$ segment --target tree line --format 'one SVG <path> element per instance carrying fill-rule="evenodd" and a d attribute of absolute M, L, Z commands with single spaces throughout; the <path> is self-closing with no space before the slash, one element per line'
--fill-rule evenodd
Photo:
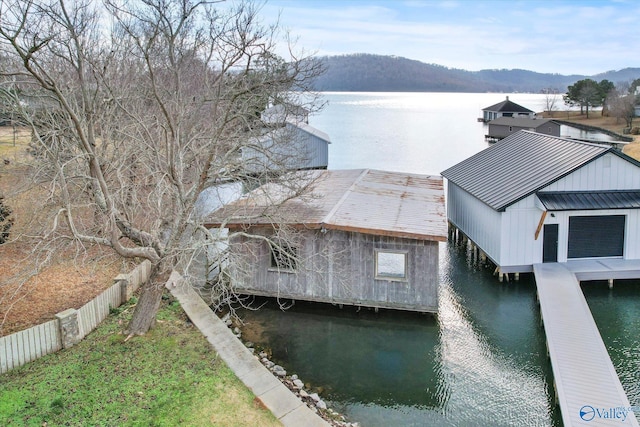
<path fill-rule="evenodd" d="M 628 129 L 632 127 L 632 121 L 635 115 L 635 106 L 640 104 L 640 95 L 637 88 L 640 87 L 640 77 L 628 83 L 620 83 L 616 85 L 611 81 L 604 79 L 599 82 L 592 79 L 582 79 L 569 86 L 567 92 L 563 95 L 563 99 L 566 105 L 571 106 L 580 106 L 581 114 L 585 114 L 588 119 L 590 109 L 602 107 L 602 115 L 609 114 L 619 119 L 624 119 Z"/>
<path fill-rule="evenodd" d="M 360 53 L 345 55 L 319 57 L 325 65 L 326 72 L 315 80 L 314 87 L 322 91 L 372 91 L 439 92 L 520 92 L 538 93 L 550 87 L 553 92 L 562 93 L 570 85 L 581 79 L 590 78 L 596 80 L 607 79 L 614 82 L 628 81 L 640 76 L 640 68 L 627 68 L 616 71 L 610 71 L 592 76 L 580 75 L 565 75 L 553 73 L 541 73 L 520 69 L 488 69 L 477 71 L 471 71 L 447 67 L 442 65 L 426 63 L 401 57 Z"/>

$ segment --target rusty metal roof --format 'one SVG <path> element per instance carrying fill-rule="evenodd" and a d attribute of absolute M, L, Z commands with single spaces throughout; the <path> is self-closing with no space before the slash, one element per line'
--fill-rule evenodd
<path fill-rule="evenodd" d="M 364 169 L 350 170 L 334 170 L 299 172 L 294 175 L 296 179 L 286 181 L 297 183 L 296 187 L 307 188 L 303 195 L 292 197 L 296 190 L 277 184 L 268 184 L 258 188 L 239 200 L 228 205 L 213 213 L 208 222 L 207 226 L 241 227 L 251 225 L 275 225 L 283 223 L 317 229 L 333 229 L 379 235 L 425 240 L 446 241 L 447 231 L 444 202 L 443 181 L 441 177 Z"/>

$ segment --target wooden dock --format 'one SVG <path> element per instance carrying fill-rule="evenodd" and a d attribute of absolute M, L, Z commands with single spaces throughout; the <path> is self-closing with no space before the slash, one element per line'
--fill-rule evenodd
<path fill-rule="evenodd" d="M 599 276 L 594 273 L 602 273 L 607 267 L 589 261 L 581 264 L 576 263 L 572 265 L 573 271 L 568 268 L 567 263 L 547 263 L 534 265 L 534 270 L 542 319 L 544 324 L 548 350 L 551 361 L 557 400 L 560 406 L 564 426 L 585 425 L 639 426 L 639 425 L 607 351 L 583 294 L 576 274 L 581 274 L 585 277 Z M 628 271 L 634 270 L 635 266 L 626 264 L 628 268 L 627 275 L 611 276 L 612 272 L 606 278 L 628 278 Z"/>

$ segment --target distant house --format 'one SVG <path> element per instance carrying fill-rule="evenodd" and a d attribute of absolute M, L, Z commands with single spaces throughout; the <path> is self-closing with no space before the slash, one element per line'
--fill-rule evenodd
<path fill-rule="evenodd" d="M 565 262 L 588 258 L 607 258 L 640 259 L 640 163 L 608 145 L 602 145 L 520 131 L 442 172 L 448 182 L 447 215 L 450 225 L 463 233 L 486 254 L 502 273 L 531 272 L 533 264 L 545 262 Z"/>
<path fill-rule="evenodd" d="M 498 140 L 506 137 L 521 130 L 527 130 L 552 136 L 560 136 L 560 131 L 561 125 L 551 119 L 545 119 L 518 117 L 506 117 L 502 116 L 489 122 L 488 127 L 488 133 L 485 138 Z"/>
<path fill-rule="evenodd" d="M 536 113 L 524 107 L 509 100 L 508 95 L 505 100 L 501 102 L 483 109 L 483 118 L 478 120 L 489 122 L 500 117 L 510 117 L 533 118 L 535 117 Z"/>
<path fill-rule="evenodd" d="M 438 307 L 438 284 L 439 242 L 446 241 L 447 232 L 444 205 L 444 195 L 441 177 L 368 170 L 300 171 L 296 182 L 308 182 L 311 188 L 309 193 L 294 198 L 283 186 L 267 184 L 213 213 L 206 227 L 227 227 L 230 237 L 230 275 L 233 287 L 238 293 L 359 306 L 436 312 Z M 297 230 L 284 241 L 281 237 L 284 229 Z"/>

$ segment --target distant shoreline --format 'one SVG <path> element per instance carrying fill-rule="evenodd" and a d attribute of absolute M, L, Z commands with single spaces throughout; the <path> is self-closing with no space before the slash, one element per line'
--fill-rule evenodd
<path fill-rule="evenodd" d="M 640 135 L 627 135 L 623 134 L 623 130 L 626 126 L 623 120 L 616 121 L 616 118 L 608 116 L 602 116 L 601 111 L 597 110 L 590 113 L 588 120 L 585 113 L 581 115 L 579 111 L 562 111 L 553 111 L 550 115 L 547 111 L 538 113 L 538 117 L 550 118 L 572 123 L 583 126 L 587 126 L 600 129 L 621 136 L 632 138 L 634 140 L 627 144 L 623 150 L 624 153 L 640 161 Z M 640 126 L 640 117 L 634 123 L 633 127 Z"/>

